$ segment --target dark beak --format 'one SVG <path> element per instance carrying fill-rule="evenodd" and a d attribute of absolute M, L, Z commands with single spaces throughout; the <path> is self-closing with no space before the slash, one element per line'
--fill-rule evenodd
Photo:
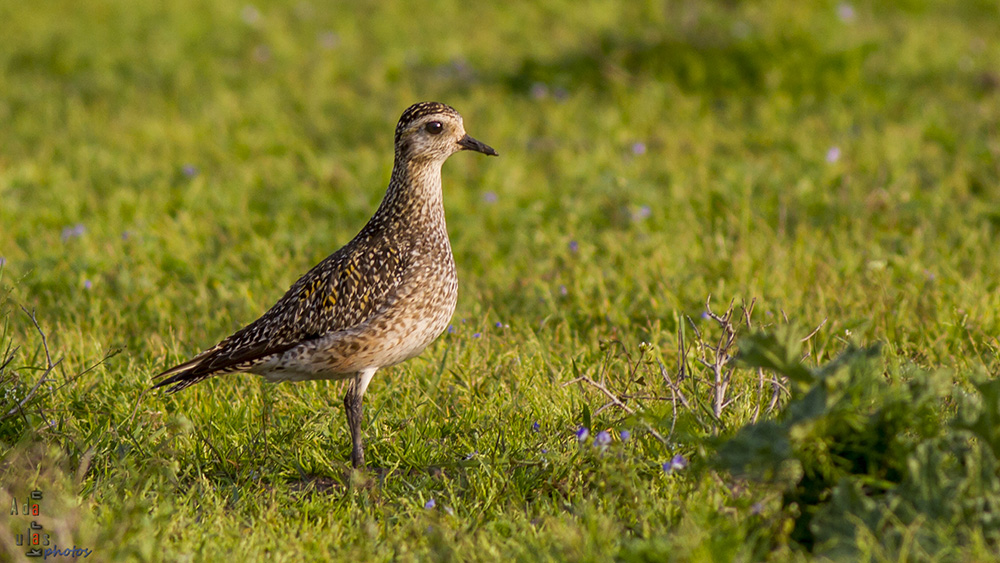
<path fill-rule="evenodd" d="M 457 142 L 463 149 L 476 151 L 488 155 L 495 156 L 499 156 L 497 152 L 491 147 L 473 138 L 466 134 Z"/>

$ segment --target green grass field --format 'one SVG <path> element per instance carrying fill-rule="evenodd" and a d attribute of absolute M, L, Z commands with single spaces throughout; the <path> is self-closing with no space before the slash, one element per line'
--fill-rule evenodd
<path fill-rule="evenodd" d="M 16 536 L 36 519 L 55 548 L 90 548 L 90 561 L 335 560 L 567 561 L 896 560 L 982 561 L 1000 558 L 1000 9 L 995 1 L 794 2 L 720 1 L 474 3 L 152 1 L 0 2 L 0 561 L 27 560 Z M 365 398 L 368 474 L 349 476 L 349 444 L 340 383 L 269 384 L 250 374 L 215 378 L 170 397 L 147 392 L 152 375 L 213 344 L 266 310 L 297 277 L 355 235 L 383 197 L 391 166 L 393 128 L 403 108 L 422 99 L 444 101 L 462 112 L 468 132 L 501 152 L 497 160 L 459 153 L 444 165 L 445 202 L 461 287 L 452 329 L 415 360 L 378 372 Z M 39 517 L 8 513 L 36 488 L 44 493 Z"/>

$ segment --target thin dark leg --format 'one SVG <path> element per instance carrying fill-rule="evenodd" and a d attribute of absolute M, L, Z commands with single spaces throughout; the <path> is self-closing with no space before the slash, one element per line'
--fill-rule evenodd
<path fill-rule="evenodd" d="M 352 448 L 351 459 L 354 469 L 365 469 L 362 429 L 361 427 L 363 415 L 362 399 L 377 367 L 368 367 L 355 374 L 344 400 L 345 410 L 352 439 Z"/>
<path fill-rule="evenodd" d="M 352 439 L 352 445 L 351 460 L 352 464 L 355 469 L 361 469 L 365 467 L 362 430 L 361 427 L 363 411 L 362 401 L 363 395 L 356 392 L 356 382 L 352 382 L 346 395 L 344 401 L 348 424 Z"/>

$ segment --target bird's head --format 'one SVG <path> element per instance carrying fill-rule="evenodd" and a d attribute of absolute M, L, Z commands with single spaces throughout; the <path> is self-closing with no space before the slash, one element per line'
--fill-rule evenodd
<path fill-rule="evenodd" d="M 487 145 L 469 136 L 465 131 L 461 115 L 453 107 L 437 102 L 422 102 L 410 106 L 402 115 L 395 130 L 395 150 L 397 158 L 402 157 L 406 160 L 419 161 L 417 160 L 443 161 L 456 152 L 463 150 L 472 150 L 489 155 L 498 156 L 497 152 Z"/>

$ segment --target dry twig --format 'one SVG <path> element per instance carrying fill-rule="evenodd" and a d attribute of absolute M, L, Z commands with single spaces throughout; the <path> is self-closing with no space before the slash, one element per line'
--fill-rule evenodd
<path fill-rule="evenodd" d="M 605 386 L 595 381 L 587 376 L 580 376 L 562 385 L 564 387 L 575 383 L 582 382 L 586 383 L 602 392 L 606 396 L 610 399 L 611 403 L 625 411 L 630 415 L 636 415 L 635 411 L 620 399 Z M 650 433 L 662 443 L 666 445 L 668 441 L 650 425 L 643 421 L 642 423 Z"/>
<path fill-rule="evenodd" d="M 29 312 L 25 307 L 21 306 L 22 311 L 29 317 L 40 336 L 46 360 L 46 365 L 42 374 L 29 392 L 6 413 L 0 416 L 0 421 L 19 414 L 23 415 L 23 408 L 32 398 L 43 383 L 55 381 L 47 378 L 54 368 L 62 362 L 62 358 L 53 363 L 51 357 L 46 336 L 36 319 L 34 311 Z M 9 363 L 13 355 L 4 362 L 4 367 Z"/>

